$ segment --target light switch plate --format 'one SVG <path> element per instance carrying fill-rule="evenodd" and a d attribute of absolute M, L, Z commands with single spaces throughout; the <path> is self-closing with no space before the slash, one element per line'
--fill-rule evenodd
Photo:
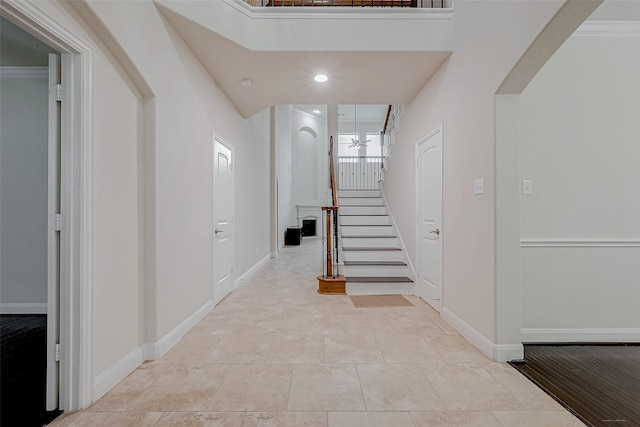
<path fill-rule="evenodd" d="M 522 183 L 522 194 L 525 195 L 532 195 L 533 193 L 533 185 L 532 180 L 523 180 Z"/>
<path fill-rule="evenodd" d="M 474 180 L 474 193 L 475 195 L 484 194 L 484 178 L 481 178 Z"/>

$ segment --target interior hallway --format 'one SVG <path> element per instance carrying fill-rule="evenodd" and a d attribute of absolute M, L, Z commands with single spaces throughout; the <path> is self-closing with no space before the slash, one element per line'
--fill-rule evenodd
<path fill-rule="evenodd" d="M 395 426 L 518 426 L 580 426 L 584 425 L 510 366 L 489 360 L 439 318 L 439 314 L 417 297 L 408 297 L 415 306 L 396 308 L 354 308 L 347 296 L 318 296 L 316 277 L 321 269 L 321 243 L 319 239 L 305 239 L 301 246 L 284 248 L 277 259 L 272 260 L 224 300 L 162 359 L 143 364 L 95 404 L 83 412 L 62 416 L 53 426 L 297 426 Z"/>

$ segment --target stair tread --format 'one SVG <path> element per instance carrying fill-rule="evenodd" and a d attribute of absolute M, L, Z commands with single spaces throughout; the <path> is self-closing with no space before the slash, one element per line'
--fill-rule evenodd
<path fill-rule="evenodd" d="M 345 251 L 401 251 L 401 248 L 393 247 L 343 247 L 342 250 Z"/>
<path fill-rule="evenodd" d="M 349 276 L 345 278 L 347 282 L 358 283 L 413 283 L 413 280 L 407 277 L 397 276 L 376 276 L 372 277 L 360 276 Z"/>
<path fill-rule="evenodd" d="M 344 261 L 344 266 L 360 266 L 358 265 L 365 266 L 406 266 L 407 264 L 401 261 Z"/>

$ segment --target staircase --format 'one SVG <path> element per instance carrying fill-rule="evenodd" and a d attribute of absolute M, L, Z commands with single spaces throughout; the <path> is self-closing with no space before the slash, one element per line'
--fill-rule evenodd
<path fill-rule="evenodd" d="M 343 262 L 342 271 L 346 279 L 347 293 L 351 295 L 402 294 L 414 294 L 414 286 L 409 267 L 406 262 L 406 255 L 400 246 L 399 240 L 379 190 L 339 190 L 339 219 L 341 239 L 340 255 Z"/>

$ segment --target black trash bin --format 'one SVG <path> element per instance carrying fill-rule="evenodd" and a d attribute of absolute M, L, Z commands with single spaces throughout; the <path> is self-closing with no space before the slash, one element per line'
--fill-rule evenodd
<path fill-rule="evenodd" d="M 302 234 L 302 228 L 300 227 L 288 227 L 285 233 L 285 245 L 289 246 L 292 245 L 300 245 Z"/>

